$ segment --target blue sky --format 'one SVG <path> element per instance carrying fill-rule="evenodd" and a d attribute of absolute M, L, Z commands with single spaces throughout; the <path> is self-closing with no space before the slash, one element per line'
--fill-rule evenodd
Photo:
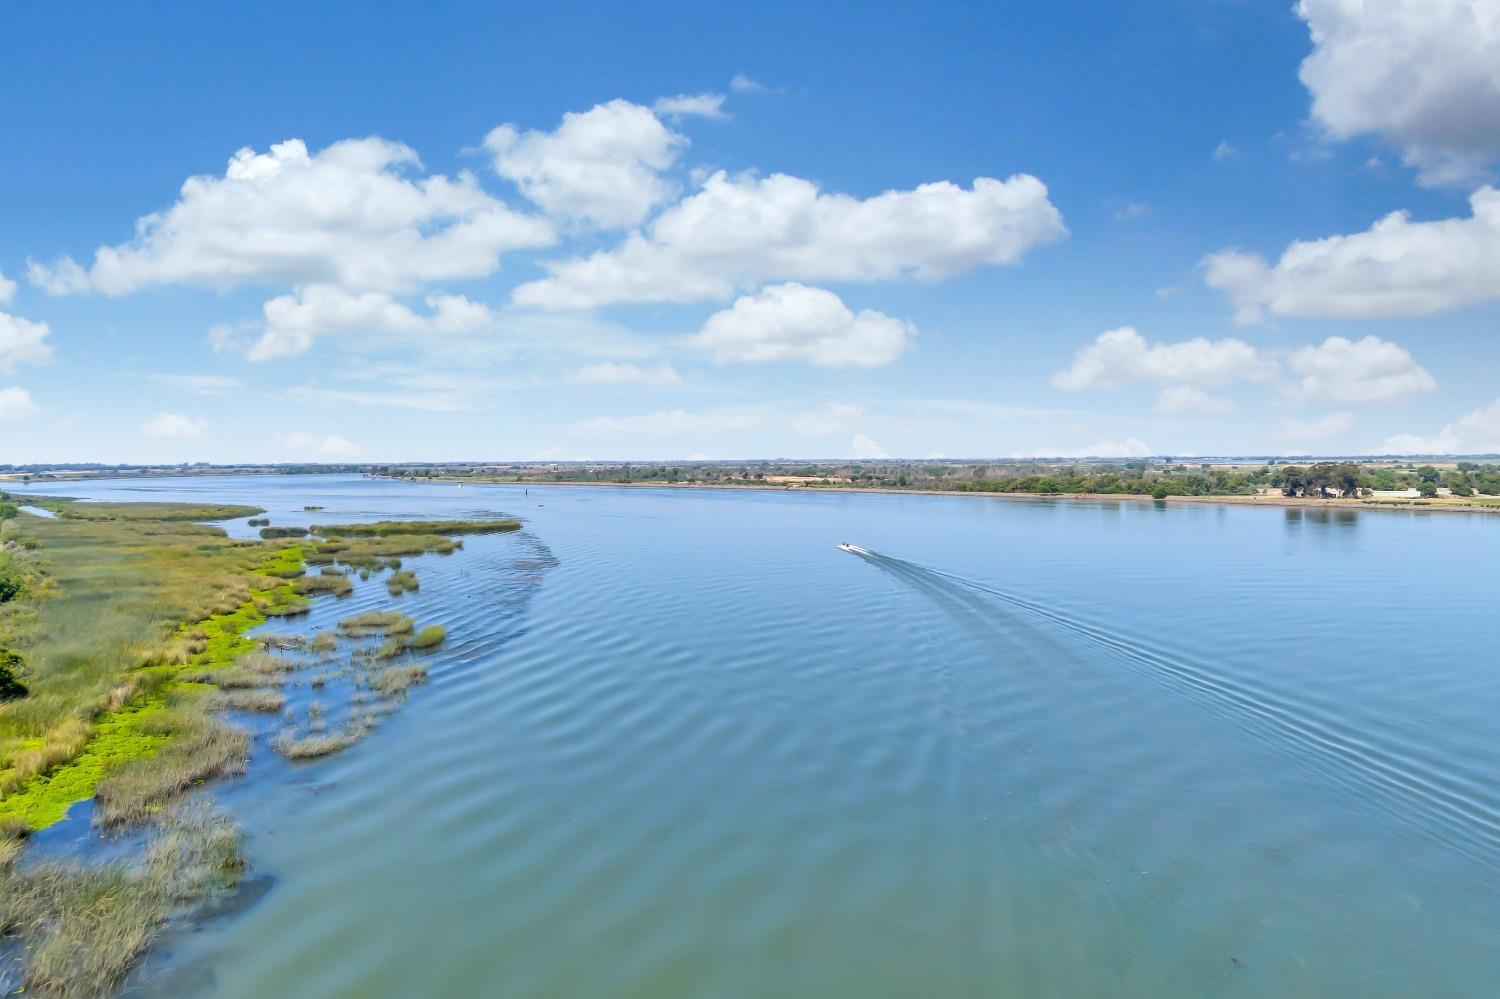
<path fill-rule="evenodd" d="M 10 139 L 0 153 L 0 461 L 383 460 L 1467 452 L 1500 451 L 1500 197 L 1490 188 L 1500 146 L 1500 0 L 1305 0 L 1300 4 L 1165 0 L 1150 4 L 755 5 L 751 7 L 556 4 L 477 11 L 465 5 L 206 4 L 149 18 L 119 5 L 8 4 L 0 13 L 0 91 Z"/>

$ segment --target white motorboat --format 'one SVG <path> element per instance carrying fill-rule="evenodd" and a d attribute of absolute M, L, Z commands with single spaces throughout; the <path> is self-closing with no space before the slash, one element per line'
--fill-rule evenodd
<path fill-rule="evenodd" d="M 845 542 L 839 544 L 838 549 L 855 554 L 864 555 L 872 555 L 873 553 L 862 547 Z"/>

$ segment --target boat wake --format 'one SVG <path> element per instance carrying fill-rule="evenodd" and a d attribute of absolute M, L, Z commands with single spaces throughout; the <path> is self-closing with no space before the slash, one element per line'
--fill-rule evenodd
<path fill-rule="evenodd" d="M 1379 807 L 1404 825 L 1419 826 L 1500 873 L 1500 802 L 1491 783 L 1481 774 L 1468 775 L 1423 759 L 1413 748 L 1392 746 L 1377 727 L 1359 727 L 1339 718 L 1343 705 L 1323 705 L 1229 675 L 1190 655 L 1151 648 L 1095 624 L 1055 610 L 1009 592 L 927 566 L 862 548 L 841 545 L 905 584 L 940 599 L 955 590 L 973 591 L 1018 611 L 1046 630 L 1090 645 L 1138 675 L 1192 698 L 1227 720 L 1291 756 L 1295 763 L 1348 788 L 1376 788 Z M 1420 819 L 1425 815 L 1437 820 L 1441 830 Z"/>

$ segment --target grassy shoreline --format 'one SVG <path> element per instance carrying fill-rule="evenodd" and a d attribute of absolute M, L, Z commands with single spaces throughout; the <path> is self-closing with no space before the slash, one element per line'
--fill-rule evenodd
<path fill-rule="evenodd" d="M 259 514 L 259 508 L 208 504 L 87 504 L 47 496 L 38 503 L 56 516 L 38 517 L 7 503 L 0 511 L 0 644 L 11 688 L 0 688 L 0 974 L 0 991 L 24 990 L 47 995 L 97 995 L 110 993 L 165 927 L 186 918 L 211 895 L 233 889 L 245 867 L 231 819 L 186 798 L 212 779 L 244 773 L 251 753 L 251 733 L 273 724 L 269 748 L 292 760 L 309 760 L 345 749 L 370 733 L 428 677 L 423 657 L 446 643 L 446 629 L 390 610 L 340 621 L 339 633 L 248 635 L 262 623 L 307 613 L 314 598 L 336 601 L 353 593 L 352 571 L 363 580 L 389 570 L 391 577 L 371 583 L 393 601 L 418 588 L 416 573 L 402 568 L 400 555 L 450 554 L 462 548 L 461 535 L 519 530 L 519 521 L 391 521 L 326 529 L 309 537 L 236 540 L 195 520 Z M 105 838 L 126 827 L 148 829 L 142 848 L 124 860 L 30 861 L 24 845 L 33 833 L 61 821 L 76 803 L 93 798 L 92 827 Z"/>

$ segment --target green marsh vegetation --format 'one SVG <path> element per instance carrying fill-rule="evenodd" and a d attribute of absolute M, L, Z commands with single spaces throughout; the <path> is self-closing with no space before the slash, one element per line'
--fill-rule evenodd
<path fill-rule="evenodd" d="M 414 620 L 398 611 L 390 611 L 369 611 L 338 621 L 337 628 L 339 634 L 352 638 L 409 634 L 414 630 Z"/>
<path fill-rule="evenodd" d="M 293 587 L 296 592 L 305 596 L 328 594 L 338 597 L 344 597 L 353 593 L 354 585 L 344 572 L 331 572 L 326 568 L 317 575 L 303 576 L 294 582 Z"/>
<path fill-rule="evenodd" d="M 89 795 L 107 772 L 128 758 L 151 756 L 172 736 L 155 716 L 181 719 L 203 692 L 178 681 L 181 670 L 226 664 L 247 645 L 240 636 L 276 609 L 306 603 L 287 584 L 265 573 L 299 560 L 297 551 L 227 539 L 222 531 L 187 521 L 178 509 L 143 503 L 162 519 L 105 509 L 82 516 L 68 515 L 74 504 L 52 500 L 58 518 L 21 517 L 5 522 L 0 540 L 9 555 L 25 563 L 27 597 L 0 604 L 0 645 L 19 655 L 26 695 L 0 705 L 0 815 L 20 815 L 37 826 L 55 821 L 72 801 Z M 191 505 L 191 511 L 221 513 L 226 507 Z"/>
<path fill-rule="evenodd" d="M 389 537 L 403 535 L 455 535 L 499 533 L 519 530 L 521 525 L 519 520 L 507 518 L 490 520 L 436 520 L 382 521 L 365 524 L 315 525 L 311 529 L 314 533 L 328 537 Z"/>
<path fill-rule="evenodd" d="M 146 502 L 132 503 L 110 502 L 76 502 L 65 497 L 27 497 L 32 504 L 52 512 L 64 519 L 96 521 L 136 521 L 159 522 L 214 521 L 251 517 L 263 512 L 260 508 L 251 506 L 218 504 Z"/>
<path fill-rule="evenodd" d="M 195 516 L 242 516 L 253 508 L 143 504 L 133 511 L 96 503 L 80 515 L 69 502 L 52 500 L 56 520 L 20 515 L 0 526 L 7 575 L 22 581 L 0 608 L 0 642 L 13 652 L 25 682 L 25 694 L 0 705 L 0 929 L 23 942 L 24 988 L 41 994 L 94 995 L 109 990 L 174 914 L 207 892 L 231 886 L 241 867 L 235 830 L 224 818 L 178 805 L 184 794 L 210 778 L 242 771 L 250 750 L 246 733 L 212 714 L 221 705 L 201 674 L 262 674 L 265 667 L 237 659 L 263 654 L 243 634 L 274 610 L 306 603 L 275 574 L 300 561 L 300 550 L 266 543 L 231 541 L 220 530 L 191 522 Z M 22 865 L 18 860 L 26 835 L 61 818 L 72 803 L 94 796 L 94 824 L 103 830 L 150 823 L 156 829 L 142 857 L 126 862 Z"/>
<path fill-rule="evenodd" d="M 462 543 L 429 530 L 462 522 L 422 522 L 425 530 L 359 531 L 352 536 L 235 540 L 196 519 L 245 516 L 255 508 L 209 504 L 82 504 L 47 498 L 54 520 L 0 507 L 0 668 L 14 682 L 11 694 L 1 681 L 0 742 L 0 931 L 23 943 L 25 988 L 42 994 L 93 995 L 110 990 L 161 929 L 207 893 L 231 887 L 242 868 L 234 828 L 223 817 L 182 805 L 185 794 L 215 778 L 244 772 L 251 750 L 250 736 L 223 714 L 280 718 L 271 746 L 290 759 L 307 760 L 337 752 L 368 736 L 429 674 L 417 655 L 444 644 L 446 630 L 392 610 L 356 614 L 315 635 L 247 632 L 271 619 L 307 614 L 312 597 L 349 595 L 358 577 L 390 570 L 386 591 L 393 595 L 418 588 L 414 571 L 401 568 L 401 556 L 454 553 Z M 21 864 L 26 836 L 60 819 L 73 803 L 93 796 L 93 825 L 104 831 L 144 825 L 154 830 L 144 854 L 120 863 Z"/>
<path fill-rule="evenodd" d="M 446 628 L 441 625 L 435 625 L 422 628 L 412 637 L 408 644 L 411 649 L 424 650 L 440 647 L 446 640 Z"/>

